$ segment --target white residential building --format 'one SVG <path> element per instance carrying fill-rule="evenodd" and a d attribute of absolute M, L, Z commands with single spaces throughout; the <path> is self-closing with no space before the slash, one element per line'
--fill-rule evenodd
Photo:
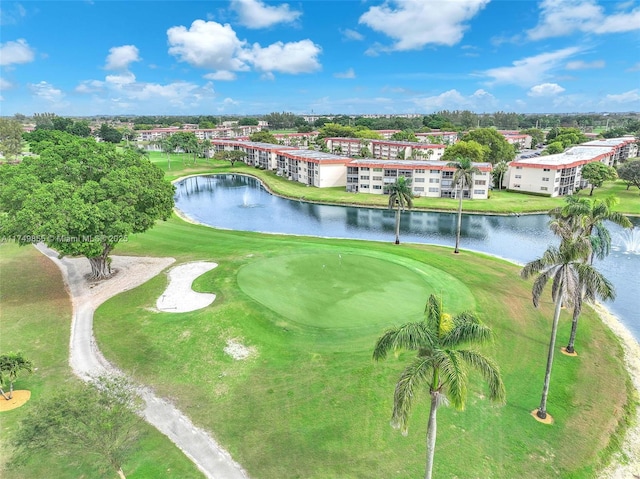
<path fill-rule="evenodd" d="M 267 170 L 275 171 L 277 168 L 277 156 L 279 151 L 293 149 L 289 147 L 267 143 L 231 140 L 213 140 L 210 154 L 211 158 L 217 151 L 242 151 L 247 154 L 245 162 L 248 165 Z"/>
<path fill-rule="evenodd" d="M 417 196 L 454 198 L 459 192 L 453 183 L 453 175 L 456 168 L 448 167 L 447 163 L 435 161 L 390 160 L 358 159 L 347 163 L 347 191 L 380 194 L 385 194 L 385 186 L 396 181 L 401 176 L 411 180 L 412 193 Z M 463 198 L 480 199 L 487 199 L 491 178 L 492 165 L 488 163 L 473 163 L 481 172 L 473 175 L 473 183 L 469 189 L 463 191 Z"/>
<path fill-rule="evenodd" d="M 614 151 L 613 166 L 616 166 L 619 162 L 623 162 L 630 158 L 638 157 L 638 146 L 634 137 L 630 136 L 626 137 L 594 140 L 575 146 L 580 147 L 605 147 L 612 148 Z"/>
<path fill-rule="evenodd" d="M 307 185 L 321 188 L 326 187 L 331 187 L 346 186 L 346 163 L 350 162 L 351 158 L 310 150 L 297 150 L 281 149 L 277 154 L 277 174 L 284 177 Z"/>
<path fill-rule="evenodd" d="M 363 149 L 368 150 L 368 154 L 377 159 L 383 159 L 394 160 L 398 159 L 431 160 L 438 160 L 442 158 L 446 145 L 398 141 L 334 137 L 325 139 L 327 148 L 332 152 L 353 157 L 361 156 Z"/>

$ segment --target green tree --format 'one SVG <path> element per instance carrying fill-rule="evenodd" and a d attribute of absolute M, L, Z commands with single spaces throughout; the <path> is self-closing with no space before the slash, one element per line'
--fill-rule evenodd
<path fill-rule="evenodd" d="M 498 367 L 493 360 L 472 349 L 460 349 L 468 345 L 478 345 L 488 342 L 492 337 L 491 330 L 485 325 L 471 312 L 465 312 L 452 316 L 444 312 L 441 300 L 434 295 L 430 295 L 426 305 L 424 319 L 419 322 L 412 322 L 386 331 L 377 341 L 373 354 L 374 361 L 385 359 L 389 353 L 401 350 L 417 351 L 417 356 L 405 369 L 396 384 L 392 417 L 392 425 L 407 434 L 409 416 L 417 390 L 422 387 L 428 388 L 430 399 L 430 410 L 427 428 L 427 449 L 425 478 L 430 479 L 432 474 L 437 428 L 436 416 L 438 407 L 449 402 L 457 409 L 464 410 L 468 385 L 468 369 L 472 368 L 479 372 L 489 386 L 489 399 L 504 403 L 506 394 L 503 382 Z"/>
<path fill-rule="evenodd" d="M 563 152 L 565 148 L 562 142 L 558 141 L 555 141 L 548 144 L 544 151 L 547 154 L 558 154 Z"/>
<path fill-rule="evenodd" d="M 88 121 L 84 120 L 82 121 L 76 121 L 65 130 L 69 133 L 81 137 L 89 137 L 91 134 L 91 129 Z"/>
<path fill-rule="evenodd" d="M 141 233 L 151 228 L 158 219 L 166 219 L 172 214 L 174 187 L 164 177 L 162 170 L 134 151 L 117 151 L 114 145 L 96 142 L 93 138 L 83 139 L 65 133 L 53 132 L 63 136 L 57 145 L 51 144 L 40 152 L 40 158 L 28 157 L 18 165 L 0 165 L 0 214 L 0 236 L 17 237 L 20 244 L 43 242 L 63 255 L 87 256 L 91 265 L 93 279 L 104 279 L 110 276 L 108 257 L 114 247 L 133 233 Z"/>
<path fill-rule="evenodd" d="M 7 159 L 15 159 L 22 153 L 23 137 L 23 129 L 22 125 L 19 121 L 6 118 L 0 118 L 0 153 Z"/>
<path fill-rule="evenodd" d="M 122 133 L 115 128 L 114 128 L 103 122 L 99 130 L 98 135 L 103 141 L 111 143 L 120 143 L 122 139 Z"/>
<path fill-rule="evenodd" d="M 528 135 L 532 137 L 532 147 L 536 145 L 544 143 L 545 137 L 544 133 L 541 129 L 535 128 L 529 128 L 521 131 L 520 133 Z"/>
<path fill-rule="evenodd" d="M 253 142 L 258 142 L 274 144 L 279 144 L 279 142 L 271 132 L 267 130 L 260 130 L 249 135 L 249 140 Z"/>
<path fill-rule="evenodd" d="M 455 161 L 456 158 L 462 157 L 471 159 L 474 162 L 486 162 L 489 154 L 489 148 L 480 144 L 474 140 L 466 141 L 462 140 L 452 145 L 446 147 L 445 151 L 441 159 L 443 161 Z"/>
<path fill-rule="evenodd" d="M 400 244 L 399 234 L 400 230 L 400 217 L 405 208 L 411 209 L 413 205 L 413 201 L 411 189 L 411 180 L 401 176 L 396 179 L 395 182 L 387 186 L 387 192 L 389 195 L 388 209 L 396 209 L 395 216 L 395 244 Z"/>
<path fill-rule="evenodd" d="M 141 419 L 136 416 L 141 410 L 143 404 L 132 385 L 123 378 L 113 377 L 101 377 L 88 384 L 44 399 L 28 411 L 20 424 L 14 439 L 16 450 L 12 463 L 14 467 L 43 450 L 53 451 L 71 458 L 80 457 L 88 457 L 102 469 L 115 471 L 121 479 L 126 477 L 122 469 L 124 463 L 134 450 L 140 436 Z"/>
<path fill-rule="evenodd" d="M 244 161 L 247 155 L 245 151 L 239 150 L 223 150 L 217 151 L 214 155 L 214 159 L 226 161 L 230 161 L 232 167 L 236 163 L 234 162 L 240 161 Z"/>
<path fill-rule="evenodd" d="M 617 170 L 618 177 L 626 182 L 627 190 L 632 186 L 637 186 L 640 190 L 640 160 L 631 160 L 633 161 L 628 161 L 618 167 Z"/>
<path fill-rule="evenodd" d="M 615 168 L 606 165 L 598 161 L 589 163 L 583 166 L 581 173 L 582 179 L 586 180 L 591 184 L 590 196 L 592 196 L 595 187 L 601 187 L 604 182 L 609 180 L 613 180 L 617 178 L 617 174 Z"/>
<path fill-rule="evenodd" d="M 593 273 L 594 268 L 583 261 L 590 252 L 590 242 L 584 236 L 578 235 L 571 237 L 567 236 L 561 243 L 559 247 L 551 246 L 544 252 L 543 256 L 526 264 L 520 274 L 525 279 L 537 274 L 532 289 L 533 306 L 538 307 L 542 293 L 547 283 L 552 280 L 552 289 L 551 293 L 555 306 L 541 400 L 536 416 L 541 419 L 547 419 L 547 403 L 558 325 L 561 309 L 564 303 L 572 305 L 580 291 L 580 285 L 585 278 Z"/>
<path fill-rule="evenodd" d="M 505 138 L 496 130 L 492 128 L 482 128 L 471 131 L 462 137 L 463 142 L 473 140 L 489 149 L 488 153 L 484 160 L 493 164 L 495 164 L 500 161 L 512 161 L 515 157 L 515 150 L 513 145 L 509 144 Z"/>
<path fill-rule="evenodd" d="M 459 254 L 459 247 L 461 227 L 462 207 L 463 192 L 473 184 L 473 175 L 481 171 L 475 166 L 473 164 L 469 158 L 460 157 L 456 161 L 447 163 L 447 167 L 456 168 L 453 177 L 453 184 L 458 187 L 458 192 L 459 204 L 457 218 L 456 239 L 454 253 Z"/>
<path fill-rule="evenodd" d="M 23 357 L 21 353 L 12 353 L 0 355 L 0 394 L 7 400 L 12 399 L 13 395 L 13 385 L 23 370 L 24 372 L 33 373 L 33 363 L 29 360 Z M 9 381 L 9 395 L 7 396 L 2 388 L 7 380 Z"/>
<path fill-rule="evenodd" d="M 508 170 L 508 163 L 505 161 L 500 161 L 494 165 L 492 172 L 494 179 L 494 183 L 501 191 L 502 187 L 503 179 L 505 174 Z"/>

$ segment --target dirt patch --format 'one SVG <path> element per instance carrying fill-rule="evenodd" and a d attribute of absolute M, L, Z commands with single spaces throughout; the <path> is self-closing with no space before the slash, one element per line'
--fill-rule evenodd
<path fill-rule="evenodd" d="M 241 343 L 234 339 L 229 339 L 231 340 L 227 340 L 227 346 L 224 348 L 224 352 L 231 357 L 236 360 L 243 360 L 253 355 L 256 351 L 254 347 L 246 347 Z"/>
<path fill-rule="evenodd" d="M 0 396 L 0 412 L 3 412 L 15 409 L 22 406 L 29 400 L 31 396 L 31 392 L 27 390 L 14 390 L 13 394 L 11 399 L 7 400 Z"/>

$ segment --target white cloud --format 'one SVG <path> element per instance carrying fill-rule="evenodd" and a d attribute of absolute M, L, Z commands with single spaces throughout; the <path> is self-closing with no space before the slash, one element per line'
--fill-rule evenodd
<path fill-rule="evenodd" d="M 125 45 L 111 48 L 106 59 L 105 70 L 125 70 L 128 68 L 130 63 L 140 61 L 139 52 L 137 47 L 133 45 Z"/>
<path fill-rule="evenodd" d="M 222 81 L 231 81 L 236 79 L 236 74 L 232 72 L 224 70 L 220 70 L 213 73 L 204 74 L 204 78 L 211 80 Z"/>
<path fill-rule="evenodd" d="M 321 68 L 317 58 L 321 51 L 320 47 L 316 45 L 310 40 L 306 39 L 301 41 L 285 43 L 277 42 L 268 46 L 263 49 L 258 43 L 254 44 L 250 52 L 247 52 L 245 58 L 253 64 L 257 70 L 268 72 L 277 72 L 294 74 L 315 72 Z"/>
<path fill-rule="evenodd" d="M 347 40 L 362 41 L 365 37 L 360 33 L 354 30 L 350 29 L 339 30 L 343 36 L 343 39 Z"/>
<path fill-rule="evenodd" d="M 388 0 L 381 5 L 372 7 L 360 17 L 359 22 L 394 39 L 396 43 L 383 50 L 402 51 L 419 49 L 428 44 L 435 44 L 451 46 L 461 41 L 463 34 L 467 27 L 465 22 L 472 19 L 490 0 L 461 0 L 445 2 L 438 0 Z"/>
<path fill-rule="evenodd" d="M 349 68 L 348 71 L 335 73 L 334 76 L 335 78 L 348 79 L 352 79 L 356 78 L 355 72 L 353 68 Z"/>
<path fill-rule="evenodd" d="M 0 78 L 0 90 L 5 90 L 9 89 L 13 87 L 13 84 L 7 80 L 1 77 Z"/>
<path fill-rule="evenodd" d="M 425 111 L 435 111 L 443 109 L 456 109 L 460 108 L 486 111 L 485 109 L 491 107 L 496 104 L 496 99 L 494 96 L 482 89 L 476 90 L 471 96 L 464 96 L 458 91 L 453 89 L 435 96 L 416 98 L 412 101 L 420 108 Z"/>
<path fill-rule="evenodd" d="M 596 0 L 543 0 L 540 6 L 541 12 L 539 24 L 527 32 L 528 37 L 533 40 L 538 40 L 546 38 L 569 35 L 576 31 L 599 34 L 626 32 L 640 29 L 640 7 L 629 11 L 621 11 L 610 15 L 606 14 L 603 7 L 597 4 Z"/>
<path fill-rule="evenodd" d="M 237 105 L 238 103 L 238 102 L 229 97 L 228 97 L 223 100 L 223 104 L 228 105 Z"/>
<path fill-rule="evenodd" d="M 200 68 L 208 68 L 216 70 L 235 71 L 247 70 L 248 68 L 245 62 L 239 58 L 246 43 L 238 39 L 235 32 L 228 23 L 224 25 L 212 21 L 195 20 L 189 29 L 183 26 L 170 27 L 167 31 L 169 46 L 169 53 L 177 57 L 179 61 L 183 61 Z"/>
<path fill-rule="evenodd" d="M 27 84 L 32 93 L 37 97 L 45 100 L 52 103 L 58 103 L 64 98 L 64 94 L 61 90 L 56 88 L 52 85 L 45 81 L 42 81 L 36 84 Z"/>
<path fill-rule="evenodd" d="M 105 82 L 118 85 L 123 85 L 135 83 L 136 78 L 134 74 L 127 71 L 120 74 L 114 75 L 106 75 Z"/>
<path fill-rule="evenodd" d="M 559 85 L 555 83 L 544 83 L 532 87 L 527 94 L 528 96 L 533 97 L 541 97 L 554 96 L 559 94 L 565 91 L 565 89 Z"/>
<path fill-rule="evenodd" d="M 269 27 L 281 23 L 290 23 L 296 21 L 302 14 L 302 12 L 291 10 L 288 4 L 283 4 L 276 6 L 271 6 L 259 0 L 232 0 L 230 8 L 238 13 L 240 24 L 249 28 L 256 29 Z"/>
<path fill-rule="evenodd" d="M 605 61 L 601 60 L 597 60 L 592 62 L 576 61 L 572 61 L 567 63 L 565 67 L 568 71 L 569 70 L 596 69 L 605 68 Z"/>
<path fill-rule="evenodd" d="M 19 39 L 16 41 L 10 41 L 0 44 L 0 65 L 5 66 L 15 64 L 22 64 L 32 62 L 35 56 L 35 52 L 24 39 Z"/>
<path fill-rule="evenodd" d="M 81 82 L 75 89 L 76 92 L 81 93 L 95 93 L 100 92 L 104 90 L 104 82 L 97 80 L 87 80 Z"/>
<path fill-rule="evenodd" d="M 580 51 L 577 47 L 570 47 L 558 51 L 540 54 L 535 56 L 514 61 L 512 66 L 494 68 L 482 72 L 487 76 L 493 78 L 491 83 L 516 84 L 524 86 L 534 85 L 544 79 L 550 77 L 549 72 L 557 68 L 568 58 Z"/>
<path fill-rule="evenodd" d="M 635 89 L 619 94 L 610 94 L 606 95 L 606 102 L 613 102 L 617 103 L 626 104 L 634 102 L 640 102 L 640 89 Z"/>

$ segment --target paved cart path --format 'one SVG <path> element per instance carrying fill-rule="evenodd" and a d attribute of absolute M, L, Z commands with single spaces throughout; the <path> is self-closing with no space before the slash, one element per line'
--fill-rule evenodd
<path fill-rule="evenodd" d="M 119 293 L 135 288 L 158 274 L 176 260 L 172 258 L 160 258 L 113 256 L 112 266 L 118 273 L 109 280 L 96 283 L 89 282 L 86 277 L 90 270 L 89 261 L 85 258 L 58 258 L 58 253 L 39 243 L 36 248 L 55 263 L 61 271 L 72 301 L 73 311 L 70 344 L 70 364 L 75 374 L 86 381 L 103 374 L 124 374 L 105 359 L 97 347 L 92 330 L 94 312 L 100 304 Z M 248 475 L 231 457 L 207 432 L 195 426 L 188 418 L 169 402 L 156 396 L 148 387 L 139 386 L 140 394 L 146 405 L 142 413 L 144 418 L 166 436 L 191 459 L 207 478 L 216 479 L 247 479 Z"/>

